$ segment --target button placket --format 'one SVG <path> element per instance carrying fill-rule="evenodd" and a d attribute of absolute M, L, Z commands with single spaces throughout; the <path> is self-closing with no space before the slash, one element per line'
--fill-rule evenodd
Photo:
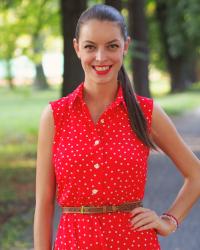
<path fill-rule="evenodd" d="M 104 119 L 100 119 L 94 130 L 95 131 L 95 135 L 93 144 L 94 148 L 93 147 L 94 153 L 94 160 L 93 164 L 94 172 L 93 176 L 94 180 L 94 184 L 91 189 L 91 194 L 94 195 L 99 195 L 101 192 L 102 188 L 102 184 L 100 183 L 101 177 L 102 174 L 100 170 L 101 154 L 102 149 L 101 146 L 101 132 L 102 126 L 104 122 Z"/>

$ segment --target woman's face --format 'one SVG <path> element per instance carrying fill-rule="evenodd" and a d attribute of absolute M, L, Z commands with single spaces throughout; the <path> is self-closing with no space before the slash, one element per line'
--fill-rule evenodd
<path fill-rule="evenodd" d="M 105 21 L 91 20 L 81 26 L 79 40 L 74 39 L 74 47 L 79 58 L 80 58 L 83 69 L 85 73 L 85 81 L 93 83 L 116 83 L 118 74 L 119 71 L 123 62 L 123 57 L 127 52 L 130 39 L 129 37 L 125 42 L 121 32 L 120 28 L 116 22 Z"/>

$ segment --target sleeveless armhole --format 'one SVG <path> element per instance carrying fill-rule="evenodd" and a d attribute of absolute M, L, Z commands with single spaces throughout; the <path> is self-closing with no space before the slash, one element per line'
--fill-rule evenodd
<path fill-rule="evenodd" d="M 52 101 L 50 102 L 49 103 L 52 113 L 54 126 L 54 142 L 55 144 L 55 139 L 57 132 L 57 128 L 56 123 L 57 125 L 56 119 L 57 121 L 56 115 L 56 111 L 55 102 Z"/>
<path fill-rule="evenodd" d="M 147 124 L 148 133 L 150 134 L 151 133 L 152 125 L 152 117 L 154 104 L 154 100 L 151 98 L 144 97 L 140 96 L 137 96 L 138 103 L 139 103 L 145 117 Z"/>
<path fill-rule="evenodd" d="M 66 116 L 66 99 L 67 98 L 63 97 L 59 99 L 54 101 L 50 101 L 49 104 L 51 108 L 53 116 L 54 124 L 54 134 L 53 147 L 52 149 L 54 154 L 56 149 L 58 142 L 59 144 L 60 133 L 64 119 Z"/>

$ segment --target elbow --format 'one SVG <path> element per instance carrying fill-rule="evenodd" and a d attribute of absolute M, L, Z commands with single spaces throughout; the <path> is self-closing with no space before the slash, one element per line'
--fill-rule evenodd
<path fill-rule="evenodd" d="M 200 199 L 200 173 L 198 174 L 193 177 L 189 176 L 190 177 L 185 177 L 185 184 L 190 186 L 195 193 L 197 193 L 197 195 Z"/>

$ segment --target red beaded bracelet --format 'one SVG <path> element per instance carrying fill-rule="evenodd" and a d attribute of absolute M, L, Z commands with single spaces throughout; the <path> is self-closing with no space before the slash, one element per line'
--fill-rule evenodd
<path fill-rule="evenodd" d="M 162 219 L 162 215 L 164 217 L 168 217 L 166 218 L 171 219 L 172 223 L 176 226 L 175 230 L 173 231 L 174 233 L 179 226 L 178 220 L 176 219 L 177 218 L 172 215 L 168 213 L 163 213 L 161 216 Z"/>

